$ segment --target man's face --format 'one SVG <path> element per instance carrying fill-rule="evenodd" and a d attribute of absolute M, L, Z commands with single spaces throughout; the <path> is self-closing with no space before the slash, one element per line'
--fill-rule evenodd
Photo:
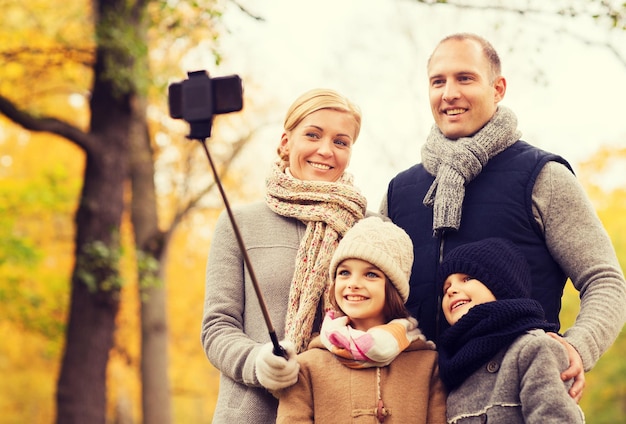
<path fill-rule="evenodd" d="M 506 89 L 506 80 L 500 76 L 493 78 L 488 60 L 484 54 L 479 43 L 473 40 L 456 40 L 452 39 L 444 42 L 435 49 L 428 66 L 429 88 L 429 95 L 432 113 L 438 127 L 445 136 L 450 139 L 471 136 L 483 127 L 492 117 L 496 111 L 498 102 L 503 99 Z"/>

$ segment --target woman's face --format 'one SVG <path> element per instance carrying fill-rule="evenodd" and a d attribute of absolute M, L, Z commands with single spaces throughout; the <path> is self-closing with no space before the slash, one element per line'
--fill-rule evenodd
<path fill-rule="evenodd" d="M 344 172 L 350 161 L 352 147 L 357 128 L 357 124 L 351 114 L 330 109 L 321 109 L 306 116 L 294 129 L 283 134 L 280 145 L 281 153 L 288 155 L 289 168 L 292 175 L 301 180 L 334 182 L 338 180 Z"/>

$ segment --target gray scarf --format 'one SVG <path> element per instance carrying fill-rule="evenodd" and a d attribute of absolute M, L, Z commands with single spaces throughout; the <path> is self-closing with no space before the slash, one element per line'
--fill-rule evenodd
<path fill-rule="evenodd" d="M 521 132 L 517 130 L 517 118 L 511 110 L 500 105 L 491 120 L 481 129 L 471 137 L 462 137 L 456 140 L 452 140 L 445 137 L 436 125 L 434 124 L 421 152 L 423 165 L 427 171 L 436 178 L 423 199 L 423 205 L 433 207 L 433 231 L 436 236 L 443 230 L 450 229 L 458 230 L 460 226 L 462 206 L 465 193 L 465 185 L 478 176 L 489 160 L 516 142 L 521 136 Z"/>

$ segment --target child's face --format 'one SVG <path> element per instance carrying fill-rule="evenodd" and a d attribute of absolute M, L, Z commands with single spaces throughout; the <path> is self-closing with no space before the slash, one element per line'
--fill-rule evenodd
<path fill-rule="evenodd" d="M 339 264 L 336 274 L 334 295 L 338 306 L 349 318 L 355 329 L 366 331 L 373 326 L 385 324 L 385 317 L 383 311 L 385 304 L 385 294 L 386 276 L 381 270 L 368 262 L 358 259 L 346 259 Z"/>
<path fill-rule="evenodd" d="M 444 281 L 443 292 L 442 308 L 446 319 L 450 325 L 453 325 L 474 306 L 497 300 L 492 292 L 480 281 L 466 274 L 456 273 L 451 275 Z"/>

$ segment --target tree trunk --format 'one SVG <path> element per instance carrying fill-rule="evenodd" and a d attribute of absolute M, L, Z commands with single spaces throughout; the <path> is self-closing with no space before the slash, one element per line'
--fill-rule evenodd
<path fill-rule="evenodd" d="M 111 76 L 119 64 L 132 64 L 132 57 L 113 43 L 102 43 L 99 38 L 94 67 L 94 80 L 90 106 L 91 110 L 90 137 L 96 141 L 87 147 L 84 183 L 76 216 L 76 236 L 75 251 L 76 261 L 72 275 L 71 300 L 67 331 L 66 344 L 57 387 L 57 423 L 68 424 L 104 424 L 106 420 L 106 373 L 110 350 L 112 346 L 116 315 L 119 308 L 119 269 L 120 241 L 119 232 L 124 206 L 124 184 L 128 177 L 128 138 L 131 119 L 130 101 L 132 88 L 114 81 Z M 124 9 L 124 0 L 104 0 L 94 3 L 97 31 L 108 30 L 102 20 L 111 18 Z"/>
<path fill-rule="evenodd" d="M 168 424 L 172 421 L 171 412 L 171 393 L 168 372 L 169 357 L 168 352 L 168 338 L 166 314 L 166 297 L 165 288 L 153 286 L 142 290 L 141 316 L 142 322 L 141 330 L 142 350 L 141 366 L 142 378 L 142 405 L 144 424 Z"/>
<path fill-rule="evenodd" d="M 158 226 L 156 191 L 154 180 L 154 160 L 145 116 L 146 112 L 144 99 L 138 99 L 134 104 L 134 121 L 131 139 L 132 223 L 138 255 L 138 273 L 141 308 L 141 371 L 143 424 L 169 424 L 171 420 L 171 396 L 168 372 L 168 343 L 166 303 L 166 293 L 162 269 L 164 261 L 164 236 Z"/>
<path fill-rule="evenodd" d="M 112 121 L 113 129 L 109 138 L 109 150 L 100 157 L 87 159 L 84 184 L 80 203 L 76 216 L 76 261 L 72 276 L 71 299 L 65 350 L 58 382 L 57 401 L 57 422 L 65 424 L 104 423 L 106 414 L 106 371 L 110 350 L 113 344 L 113 335 L 119 303 L 117 256 L 120 246 L 117 232 L 120 226 L 123 207 L 123 184 L 126 171 L 123 149 L 114 147 L 123 138 L 124 119 Z M 86 274 L 96 283 L 92 286 L 87 285 Z M 99 250 L 94 247 L 96 242 L 102 243 L 103 248 Z"/>
<path fill-rule="evenodd" d="M 171 395 L 168 368 L 169 362 L 165 280 L 163 273 L 166 240 L 159 227 L 157 198 L 154 180 L 155 175 L 154 158 L 147 121 L 147 98 L 139 93 L 133 103 L 133 121 L 131 129 L 131 183 L 132 191 L 131 216 L 138 258 L 137 272 L 140 294 L 141 356 L 140 367 L 141 375 L 143 424 L 170 424 L 172 419 L 171 414 Z M 133 18 L 137 44 L 145 47 L 147 52 L 147 21 L 145 17 L 145 3 L 141 7 L 139 2 Z M 147 56 L 135 57 L 135 65 L 140 75 L 150 76 Z"/>

